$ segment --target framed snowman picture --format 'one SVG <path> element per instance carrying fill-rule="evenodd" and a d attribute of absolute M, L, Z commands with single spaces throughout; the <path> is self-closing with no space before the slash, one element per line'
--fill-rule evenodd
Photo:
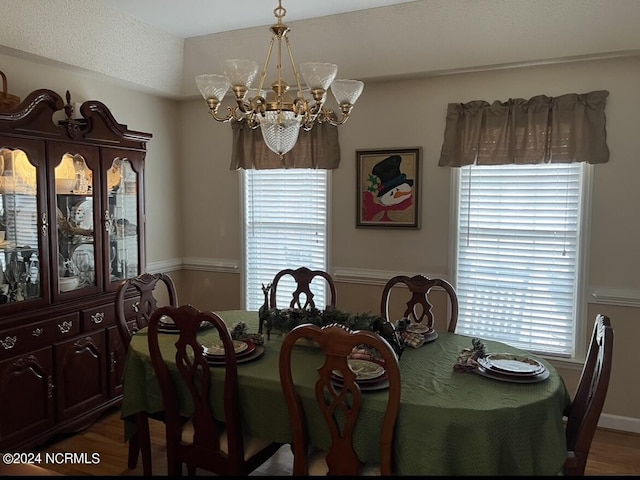
<path fill-rule="evenodd" d="M 421 147 L 374 150 L 356 150 L 357 182 L 357 214 L 356 227 L 411 228 L 420 229 L 420 217 L 419 213 L 420 199 L 420 167 Z"/>

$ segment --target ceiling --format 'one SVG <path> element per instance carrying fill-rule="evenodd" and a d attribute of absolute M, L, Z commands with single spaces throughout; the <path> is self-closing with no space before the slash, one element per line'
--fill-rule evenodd
<path fill-rule="evenodd" d="M 640 55 L 640 0 L 282 0 L 287 11 L 285 21 L 291 28 L 291 45 L 297 64 L 312 61 L 338 64 L 338 78 L 362 79 L 366 84 L 389 80 L 619 56 Z M 4 26 L 0 30 L 0 53 L 54 64 L 71 70 L 102 76 L 131 88 L 174 99 L 199 96 L 194 79 L 197 74 L 221 72 L 220 63 L 227 58 L 254 59 L 262 66 L 269 44 L 270 34 L 267 27 L 275 23 L 276 0 L 1 0 Z M 283 59 L 283 70 L 291 68 Z"/>
<path fill-rule="evenodd" d="M 270 25 L 276 22 L 273 11 L 278 5 L 277 0 L 234 0 L 230 1 L 212 0 L 102 0 L 107 4 L 160 29 L 183 38 L 230 31 L 252 27 Z M 285 22 L 314 18 L 415 1 L 416 0 L 282 0 L 282 7 L 286 9 Z"/>

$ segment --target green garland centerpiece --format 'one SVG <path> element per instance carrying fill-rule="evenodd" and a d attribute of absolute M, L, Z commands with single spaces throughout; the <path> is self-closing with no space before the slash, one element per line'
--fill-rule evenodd
<path fill-rule="evenodd" d="M 275 308 L 264 310 L 260 317 L 260 321 L 266 330 L 267 339 L 273 330 L 284 333 L 288 332 L 297 326 L 302 324 L 309 323 L 322 327 L 332 324 L 340 324 L 352 330 L 363 330 L 378 331 L 384 321 L 382 317 L 369 313 L 353 313 L 331 308 L 320 310 L 315 308 L 307 309 L 290 308 L 286 309 L 280 309 Z"/>
<path fill-rule="evenodd" d="M 269 308 L 269 293 L 272 287 L 271 283 L 261 285 L 264 296 L 264 302 L 259 311 L 259 332 L 261 336 L 266 329 L 267 339 L 270 339 L 270 335 L 273 330 L 286 334 L 298 325 L 309 323 L 322 327 L 333 324 L 343 325 L 351 330 L 368 330 L 377 333 L 388 341 L 399 357 L 401 355 L 404 345 L 393 324 L 387 321 L 383 317 L 368 312 L 364 313 L 353 313 L 340 310 L 333 307 L 328 307 L 324 310 L 320 310 L 314 307 L 310 308 L 289 308 L 285 309 Z"/>
<path fill-rule="evenodd" d="M 403 344 L 399 339 L 392 324 L 380 316 L 369 312 L 361 313 L 353 313 L 329 307 L 324 310 L 313 308 L 308 309 L 292 308 L 283 309 L 271 308 L 262 309 L 259 313 L 260 328 L 265 330 L 268 340 L 272 331 L 286 333 L 299 325 L 309 323 L 322 327 L 333 324 L 343 325 L 351 330 L 366 330 L 376 332 L 389 342 L 399 356 L 402 352 Z"/>

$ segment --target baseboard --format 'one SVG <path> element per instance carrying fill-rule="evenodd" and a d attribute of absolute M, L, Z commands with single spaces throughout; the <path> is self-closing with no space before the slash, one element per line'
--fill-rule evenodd
<path fill-rule="evenodd" d="M 640 419 L 636 418 L 619 416 L 608 414 L 601 414 L 598 424 L 598 428 L 603 428 L 625 432 L 640 434 Z"/>

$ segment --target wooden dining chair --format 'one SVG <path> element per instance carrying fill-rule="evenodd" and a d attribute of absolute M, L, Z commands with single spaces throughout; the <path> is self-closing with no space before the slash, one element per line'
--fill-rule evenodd
<path fill-rule="evenodd" d="M 306 267 L 302 267 L 295 269 L 283 269 L 276 274 L 271 284 L 269 308 L 277 308 L 277 289 L 282 278 L 286 276 L 292 276 L 296 283 L 296 288 L 293 292 L 289 308 L 297 308 L 301 309 L 316 308 L 314 298 L 314 294 L 311 290 L 311 283 L 314 279 L 319 278 L 324 280 L 329 288 L 329 301 L 326 306 L 335 308 L 336 304 L 336 289 L 332 276 L 326 272 L 321 270 L 311 270 Z M 304 303 L 301 302 L 304 298 Z"/>
<path fill-rule="evenodd" d="M 188 475 L 195 475 L 197 468 L 222 476 L 248 475 L 270 458 L 283 445 L 245 435 L 242 429 L 236 355 L 228 327 L 220 316 L 212 312 L 202 312 L 190 305 L 178 307 L 162 307 L 155 310 L 149 321 L 148 332 L 149 355 L 160 387 L 164 406 L 168 476 L 180 476 L 185 463 Z M 223 343 L 225 359 L 223 389 L 217 394 L 223 398 L 223 411 L 214 411 L 211 401 L 214 389 L 209 365 L 197 337 L 198 330 L 205 323 L 214 327 Z M 176 335 L 175 348 L 170 358 L 163 358 L 158 339 L 159 319 L 164 316 L 171 318 L 179 331 Z M 183 410 L 183 405 L 191 405 L 193 409 L 189 413 Z M 224 423 L 218 420 L 224 418 Z"/>
<path fill-rule="evenodd" d="M 304 324 L 296 327 L 287 334 L 280 350 L 279 365 L 280 380 L 291 423 L 293 441 L 292 448 L 294 456 L 293 475 L 362 475 L 366 474 L 389 475 L 393 472 L 393 446 L 394 430 L 399 410 L 401 385 L 398 359 L 389 343 L 377 334 L 365 330 L 352 331 L 341 325 L 333 324 L 322 328 L 311 324 Z M 359 418 L 364 400 L 354 372 L 349 367 L 348 358 L 355 346 L 368 345 L 380 353 L 388 376 L 387 403 L 380 430 L 380 463 L 374 466 L 363 464 L 354 450 L 353 441 L 354 430 Z M 306 412 L 300 397 L 297 392 L 292 372 L 292 366 L 295 348 L 311 348 L 307 347 L 293 347 L 299 338 L 306 338 L 316 341 L 325 356 L 324 364 L 316 370 L 318 375 L 315 385 L 316 410 Z M 330 432 L 331 443 L 328 451 L 310 455 L 310 443 L 307 429 L 306 416 L 321 414 Z M 337 386 L 331 379 L 334 370 L 341 372 L 343 380 L 342 386 Z M 344 417 L 342 425 L 337 415 Z"/>
<path fill-rule="evenodd" d="M 118 332 L 125 351 L 129 346 L 131 339 L 135 332 L 147 326 L 151 315 L 160 305 L 178 306 L 178 300 L 175 285 L 172 278 L 164 273 L 144 273 L 135 277 L 127 279 L 120 284 L 116 292 L 115 301 L 115 315 Z M 140 414 L 136 420 L 137 425 L 136 432 L 129 438 L 128 468 L 132 469 L 136 467 L 139 454 L 142 458 L 144 475 L 152 475 L 151 448 L 149 434 L 148 415 Z M 163 414 L 159 413 L 150 417 L 156 420 L 163 420 Z"/>
<path fill-rule="evenodd" d="M 444 290 L 448 297 L 449 315 L 446 331 L 455 332 L 457 324 L 459 306 L 457 294 L 453 286 L 446 280 L 439 278 L 429 278 L 420 274 L 412 276 L 400 275 L 392 277 L 384 286 L 381 301 L 381 316 L 390 322 L 395 323 L 390 315 L 390 308 L 392 296 L 392 288 L 397 285 L 403 285 L 407 287 L 411 296 L 406 303 L 406 308 L 403 316 L 409 318 L 412 322 L 425 324 L 428 328 L 434 328 L 435 318 L 432 310 L 433 304 L 429 297 L 434 288 Z"/>
<path fill-rule="evenodd" d="M 588 455 L 607 394 L 611 371 L 613 352 L 613 329 L 608 316 L 597 314 L 588 351 L 576 392 L 567 415 L 566 431 L 567 457 L 563 469 L 564 475 L 583 476 Z"/>

